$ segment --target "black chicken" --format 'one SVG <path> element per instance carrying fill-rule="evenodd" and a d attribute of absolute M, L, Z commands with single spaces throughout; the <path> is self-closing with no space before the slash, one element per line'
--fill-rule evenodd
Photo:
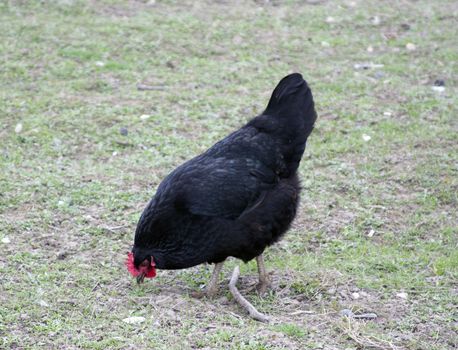
<path fill-rule="evenodd" d="M 308 137 L 312 131 L 317 117 L 311 90 L 300 74 L 296 73 L 284 77 L 275 89 L 265 111 L 241 128 L 217 143 L 204 153 L 184 163 L 167 176 L 159 186 L 155 195 L 149 203 L 141 216 L 136 230 L 133 248 L 127 259 L 127 266 L 132 275 L 136 276 L 140 284 L 147 277 L 154 277 L 157 269 L 179 269 L 191 267 L 206 262 L 216 264 L 206 293 L 213 296 L 217 291 L 218 277 L 225 259 L 231 256 L 247 261 L 256 258 L 259 272 L 259 288 L 262 293 L 269 284 L 262 256 L 264 249 L 279 240 L 289 227 L 296 214 L 300 189 L 297 171 Z"/>

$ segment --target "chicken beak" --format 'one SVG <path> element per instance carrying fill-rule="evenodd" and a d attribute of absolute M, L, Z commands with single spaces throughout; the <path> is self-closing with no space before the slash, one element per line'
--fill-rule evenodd
<path fill-rule="evenodd" d="M 143 283 L 144 279 L 146 274 L 144 273 L 142 273 L 138 275 L 136 279 L 137 279 L 137 283 L 139 284 Z"/>

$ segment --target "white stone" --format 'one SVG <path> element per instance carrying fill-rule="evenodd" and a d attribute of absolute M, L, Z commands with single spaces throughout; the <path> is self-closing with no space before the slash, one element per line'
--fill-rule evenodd
<path fill-rule="evenodd" d="M 145 321 L 145 317 L 139 316 L 134 316 L 123 319 L 122 321 L 129 324 L 137 324 L 141 323 Z"/>
<path fill-rule="evenodd" d="M 380 17 L 378 16 L 374 16 L 372 19 L 372 24 L 376 26 L 378 26 L 381 22 Z"/>
<path fill-rule="evenodd" d="M 445 91 L 445 87 L 443 86 L 433 86 L 431 87 L 433 91 L 439 92 L 443 92 Z"/>
<path fill-rule="evenodd" d="M 46 301 L 42 300 L 39 300 L 38 303 L 40 306 L 45 307 L 49 307 L 49 305 Z"/>

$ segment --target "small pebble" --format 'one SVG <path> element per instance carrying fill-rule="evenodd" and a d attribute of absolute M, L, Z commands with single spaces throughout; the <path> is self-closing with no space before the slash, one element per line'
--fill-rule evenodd
<path fill-rule="evenodd" d="M 239 45 L 243 43 L 244 39 L 239 35 L 237 35 L 233 37 L 232 42 L 233 44 L 238 46 Z"/>
<path fill-rule="evenodd" d="M 371 140 L 371 136 L 364 134 L 363 133 L 362 137 L 365 142 L 367 142 Z"/>
<path fill-rule="evenodd" d="M 96 61 L 95 64 L 96 66 L 101 67 L 105 66 L 105 63 L 102 61 Z"/>
<path fill-rule="evenodd" d="M 328 16 L 325 21 L 327 22 L 325 23 L 333 23 L 335 22 L 335 18 L 331 16 Z"/>
<path fill-rule="evenodd" d="M 144 114 L 140 116 L 141 121 L 142 120 L 146 120 L 150 118 L 152 116 L 145 114 Z"/>
<path fill-rule="evenodd" d="M 330 44 L 328 42 L 324 41 L 322 41 L 321 44 L 322 47 L 330 47 Z"/>
<path fill-rule="evenodd" d="M 58 261 L 59 260 L 63 260 L 67 257 L 68 253 L 64 251 L 65 252 L 59 252 L 57 256 Z"/>
<path fill-rule="evenodd" d="M 20 133 L 22 131 L 23 127 L 22 123 L 18 123 L 15 128 L 15 132 L 18 133 Z"/>
<path fill-rule="evenodd" d="M 128 135 L 128 129 L 124 127 L 121 127 L 119 131 L 121 135 L 126 136 Z"/>
<path fill-rule="evenodd" d="M 8 236 L 6 236 L 2 238 L 1 241 L 1 242 L 5 244 L 9 244 L 11 241 Z"/>
<path fill-rule="evenodd" d="M 368 46 L 367 48 L 367 52 L 372 53 L 374 50 L 375 49 L 371 46 Z"/>
<path fill-rule="evenodd" d="M 341 316 L 352 317 L 354 316 L 354 313 L 349 309 L 344 309 L 340 311 L 340 314 Z"/>
<path fill-rule="evenodd" d="M 402 25 L 401 23 L 401 28 L 404 30 L 410 30 L 410 28 L 411 28 L 409 24 L 405 23 L 403 23 Z"/>
<path fill-rule="evenodd" d="M 434 86 L 445 86 L 445 81 L 441 79 L 437 79 L 436 81 L 435 79 Z"/>
<path fill-rule="evenodd" d="M 355 292 L 351 294 L 352 298 L 355 299 L 355 300 L 360 298 L 360 294 L 357 292 Z"/>
<path fill-rule="evenodd" d="M 62 145 L 62 141 L 58 138 L 53 138 L 53 147 L 56 149 L 60 149 Z"/>
<path fill-rule="evenodd" d="M 385 77 L 385 73 L 381 71 L 376 71 L 374 74 L 375 78 L 377 79 L 381 79 Z"/>
<path fill-rule="evenodd" d="M 374 16 L 371 21 L 374 26 L 378 26 L 381 22 L 381 21 L 379 16 Z"/>
<path fill-rule="evenodd" d="M 404 299 L 408 299 L 408 294 L 404 292 L 399 292 L 401 293 L 398 293 L 395 295 L 399 298 Z"/>
<path fill-rule="evenodd" d="M 49 305 L 46 301 L 42 300 L 39 300 L 38 303 L 40 306 L 45 307 L 49 307 Z"/>
<path fill-rule="evenodd" d="M 392 116 L 392 112 L 386 111 L 382 114 L 385 116 Z"/>
<path fill-rule="evenodd" d="M 410 51 L 412 51 L 416 50 L 416 45 L 412 43 L 407 43 L 406 45 L 406 49 Z"/>

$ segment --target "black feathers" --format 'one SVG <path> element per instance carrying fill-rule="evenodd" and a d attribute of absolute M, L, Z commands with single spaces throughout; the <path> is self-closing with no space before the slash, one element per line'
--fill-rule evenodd
<path fill-rule="evenodd" d="M 308 88 L 306 83 L 302 77 L 299 73 L 294 73 L 288 76 L 287 76 L 281 80 L 273 92 L 266 111 L 270 109 L 274 109 L 278 105 L 282 103 L 287 96 L 294 95 L 301 87 Z"/>
<path fill-rule="evenodd" d="M 305 148 L 307 138 L 312 131 L 316 118 L 313 99 L 310 89 L 300 74 L 295 73 L 283 78 L 275 89 L 264 113 L 216 144 L 204 153 L 183 164 L 166 177 L 159 187 L 156 194 L 143 213 L 138 224 L 135 237 L 134 251 L 153 256 L 157 267 L 166 269 L 183 268 L 206 262 L 219 262 L 231 255 L 247 261 L 262 253 L 265 247 L 277 241 L 288 228 L 295 216 L 300 190 L 296 172 Z"/>

